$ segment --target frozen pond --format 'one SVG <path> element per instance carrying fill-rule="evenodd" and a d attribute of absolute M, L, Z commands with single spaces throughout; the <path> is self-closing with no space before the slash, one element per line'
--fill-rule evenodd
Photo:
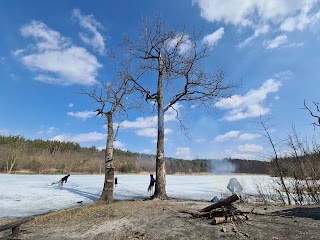
<path fill-rule="evenodd" d="M 4 174 L 0 174 L 0 219 L 14 218 L 35 215 L 57 210 L 88 204 L 98 200 L 103 186 L 104 175 L 71 175 L 62 190 L 58 185 L 50 185 L 58 180 L 65 175 L 24 175 L 14 174 L 10 175 Z M 167 175 L 166 182 L 166 190 L 168 197 L 183 199 L 202 200 L 209 201 L 215 196 L 219 197 L 231 194 L 226 187 L 231 177 L 236 177 L 244 188 L 244 195 L 248 197 L 257 195 L 254 182 L 262 182 L 265 184 L 272 181 L 271 177 L 264 175 L 187 175 L 185 176 Z M 144 199 L 150 196 L 147 190 L 149 183 L 149 175 L 116 175 L 118 178 L 118 184 L 114 190 L 114 200 L 120 200 Z M 82 201 L 81 205 L 76 202 Z"/>

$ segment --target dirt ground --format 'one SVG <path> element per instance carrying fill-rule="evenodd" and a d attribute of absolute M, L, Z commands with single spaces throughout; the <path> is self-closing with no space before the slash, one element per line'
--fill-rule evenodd
<path fill-rule="evenodd" d="M 244 203 L 235 203 L 236 208 L 244 212 L 249 212 L 249 220 L 236 223 L 225 223 L 217 225 L 211 225 L 209 219 L 193 217 L 189 212 L 195 212 L 210 205 L 210 202 L 174 200 L 168 200 L 162 201 L 158 200 L 146 201 L 121 201 L 108 205 L 97 203 L 87 206 L 54 212 L 40 216 L 22 226 L 22 232 L 18 239 L 25 240 L 53 240 L 84 239 L 88 240 L 111 239 L 212 239 L 302 239 L 320 239 L 320 205 L 304 206 L 288 206 L 260 205 Z"/>

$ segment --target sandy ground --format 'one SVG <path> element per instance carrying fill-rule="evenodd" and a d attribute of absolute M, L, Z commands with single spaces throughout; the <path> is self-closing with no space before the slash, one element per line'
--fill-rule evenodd
<path fill-rule="evenodd" d="M 304 206 L 288 206 L 260 205 L 244 203 L 237 203 L 233 204 L 241 211 L 248 212 L 249 220 L 237 223 L 225 223 L 217 225 L 211 225 L 209 219 L 193 217 L 189 212 L 195 212 L 212 204 L 208 202 L 193 201 L 171 200 L 162 201 L 158 200 L 150 201 L 134 201 L 118 202 L 108 205 L 97 203 L 87 206 L 60 211 L 39 216 L 22 226 L 22 232 L 19 239 L 45 240 L 90 239 L 173 239 L 283 239 L 320 239 L 320 205 Z"/>

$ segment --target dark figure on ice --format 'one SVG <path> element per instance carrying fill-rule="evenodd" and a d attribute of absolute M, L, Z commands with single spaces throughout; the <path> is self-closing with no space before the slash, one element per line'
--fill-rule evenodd
<path fill-rule="evenodd" d="M 153 176 L 153 174 L 150 174 L 150 183 L 148 189 L 148 193 L 150 190 L 150 194 L 152 194 L 154 186 L 156 182 L 156 181 Z"/>
<path fill-rule="evenodd" d="M 116 176 L 114 180 L 115 188 L 117 186 L 118 182 L 118 178 Z"/>
<path fill-rule="evenodd" d="M 243 188 L 236 178 L 231 178 L 229 181 L 227 188 L 233 193 L 231 194 L 237 193 L 241 198 Z"/>
<path fill-rule="evenodd" d="M 67 180 L 70 175 L 69 173 L 68 175 L 67 175 L 62 178 L 57 182 L 52 183 L 52 185 L 55 184 L 59 184 L 60 182 L 60 188 L 62 188 L 64 183 L 67 183 Z"/>

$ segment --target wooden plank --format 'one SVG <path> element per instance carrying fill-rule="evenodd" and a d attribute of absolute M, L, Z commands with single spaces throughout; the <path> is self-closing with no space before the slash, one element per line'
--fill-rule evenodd
<path fill-rule="evenodd" d="M 12 229 L 12 237 L 18 237 L 20 234 L 20 228 L 21 224 L 13 228 Z"/>
<path fill-rule="evenodd" d="M 15 237 L 19 236 L 20 232 L 20 225 L 21 225 L 33 219 L 32 217 L 26 217 L 28 218 L 24 218 L 7 224 L 0 226 L 0 232 L 3 231 L 10 229 L 12 229 L 12 236 Z"/>

